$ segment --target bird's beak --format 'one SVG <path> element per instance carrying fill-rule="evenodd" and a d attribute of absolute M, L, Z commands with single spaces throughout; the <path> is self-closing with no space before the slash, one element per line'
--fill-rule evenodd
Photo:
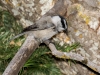
<path fill-rule="evenodd" d="M 67 36 L 68 34 L 68 30 L 66 30 L 68 29 L 64 30 L 64 32 Z"/>

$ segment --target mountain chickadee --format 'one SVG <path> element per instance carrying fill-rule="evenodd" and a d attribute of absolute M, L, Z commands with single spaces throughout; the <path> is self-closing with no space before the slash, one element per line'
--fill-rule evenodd
<path fill-rule="evenodd" d="M 59 15 L 55 15 L 57 16 L 48 16 L 44 18 L 41 19 L 33 25 L 31 25 L 25 28 L 24 29 L 21 34 L 19 34 L 10 40 L 14 40 L 14 39 L 19 37 L 25 34 L 29 34 L 33 36 L 34 36 L 34 38 L 39 40 L 40 42 L 41 40 L 41 43 L 44 41 L 49 39 L 55 35 L 62 31 L 65 31 L 67 34 L 67 28 L 68 30 L 67 23 L 66 19 Z"/>

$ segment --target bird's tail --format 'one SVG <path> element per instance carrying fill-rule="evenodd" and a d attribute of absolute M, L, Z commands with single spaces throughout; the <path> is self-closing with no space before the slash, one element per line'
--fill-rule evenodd
<path fill-rule="evenodd" d="M 10 42 L 15 39 L 23 35 L 27 34 L 28 33 L 25 32 L 21 33 L 15 36 L 8 41 L 9 42 Z"/>

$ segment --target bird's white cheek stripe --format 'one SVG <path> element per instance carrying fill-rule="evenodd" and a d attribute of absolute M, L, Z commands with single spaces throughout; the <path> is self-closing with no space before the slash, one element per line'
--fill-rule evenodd
<path fill-rule="evenodd" d="M 67 25 L 65 19 L 64 22 L 65 26 L 67 29 Z"/>
<path fill-rule="evenodd" d="M 59 21 L 61 21 L 60 17 L 59 16 L 55 16 L 52 18 L 52 22 L 57 26 Z"/>

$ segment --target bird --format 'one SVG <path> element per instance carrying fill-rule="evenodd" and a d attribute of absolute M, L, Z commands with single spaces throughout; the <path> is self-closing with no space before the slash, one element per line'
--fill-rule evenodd
<path fill-rule="evenodd" d="M 39 42 L 40 40 L 42 44 L 45 40 L 48 40 L 54 36 L 55 35 L 63 31 L 67 34 L 68 34 L 68 26 L 67 22 L 65 18 L 59 15 L 54 15 L 52 16 L 47 16 L 41 19 L 38 20 L 40 21 L 35 22 L 34 25 L 31 25 L 25 28 L 24 28 L 22 32 L 11 39 L 12 40 L 13 40 L 23 35 L 28 34 L 32 34 L 30 35 L 34 36 L 34 38 L 39 40 Z"/>

